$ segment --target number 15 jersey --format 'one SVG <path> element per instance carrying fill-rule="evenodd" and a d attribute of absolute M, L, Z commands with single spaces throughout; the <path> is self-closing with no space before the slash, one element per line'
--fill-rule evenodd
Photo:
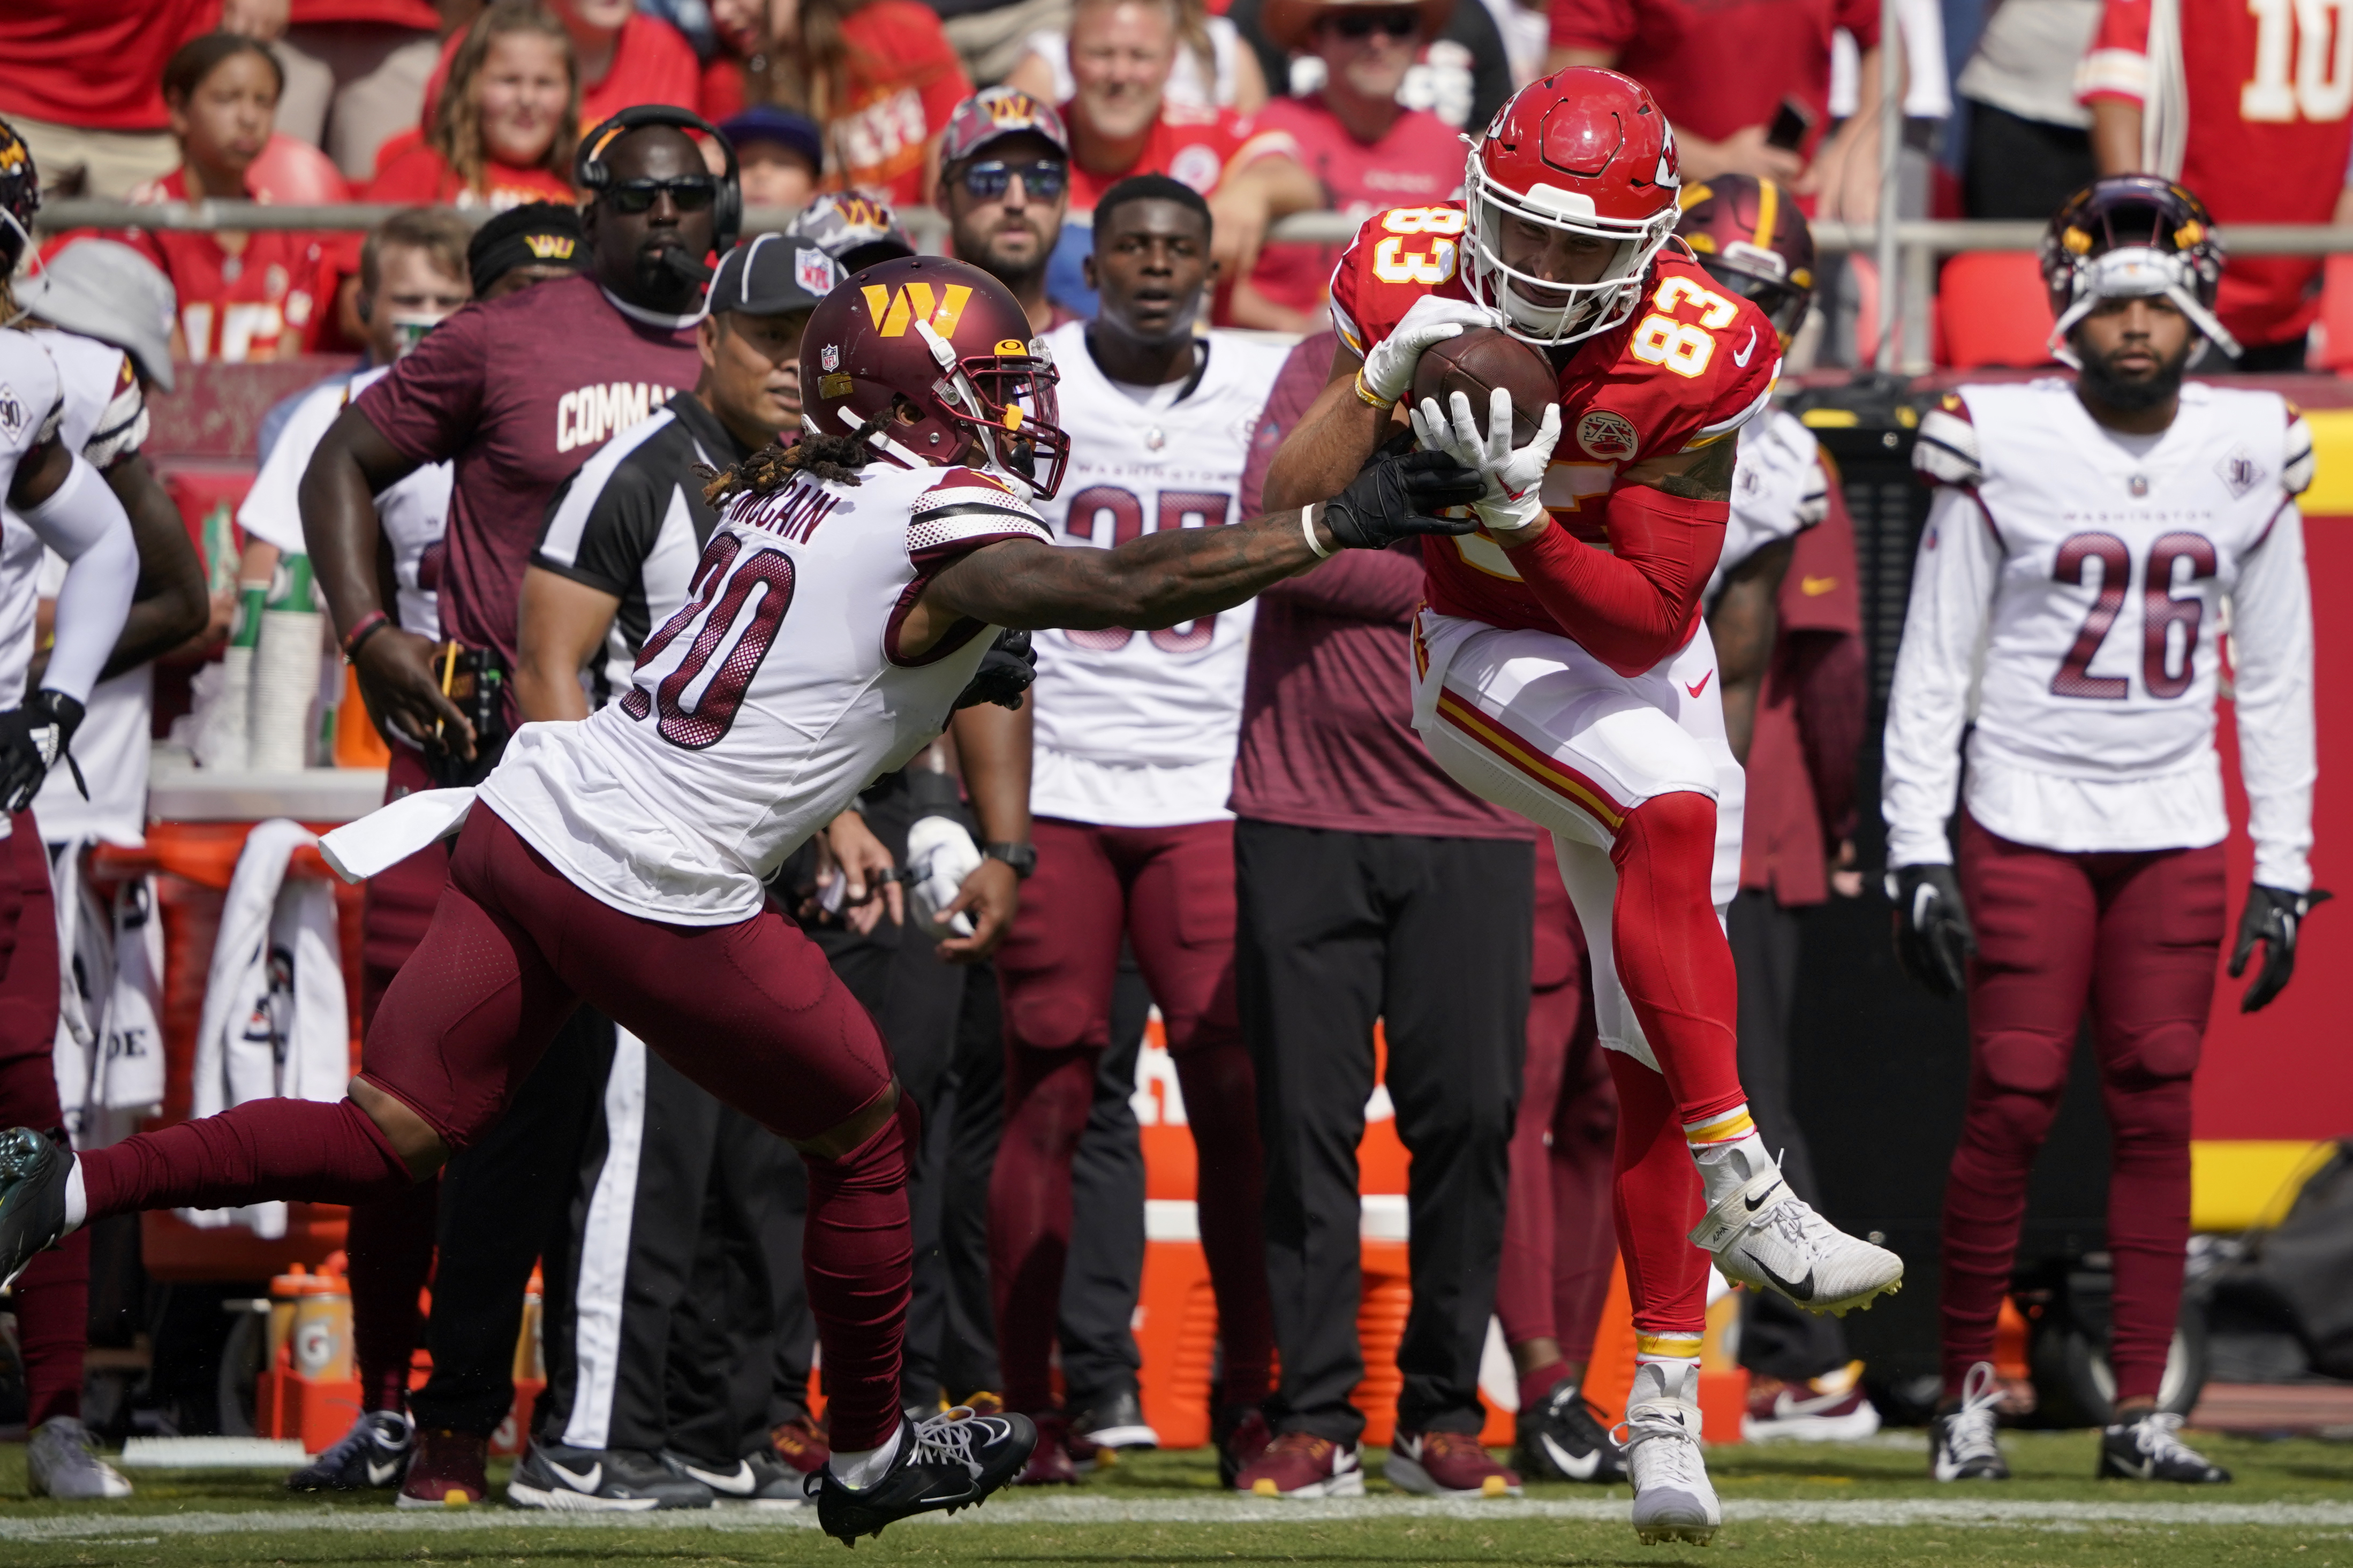
<path fill-rule="evenodd" d="M 1225 818 L 1237 744 L 1253 606 L 1248 604 L 1165 630 L 1049 630 L 1038 634 L 1032 810 L 1038 815 L 1102 826 L 1150 828 Z M 1106 377 L 1087 346 L 1084 323 L 1073 322 L 1048 335 L 1059 377 L 1060 418 L 1071 437 L 1071 462 L 1057 498 L 1039 508 L 1058 543 L 1072 548 L 1113 547 L 1147 532 L 1235 524 L 1242 474 L 1257 421 L 1289 351 L 1248 335 L 1218 331 L 1201 339 L 1196 376 L 1135 395 Z"/>
<path fill-rule="evenodd" d="M 2237 726 L 2261 882 L 2297 890 L 2306 888 L 2314 753 L 2311 612 L 2295 496 L 2311 479 L 2311 433 L 2277 394 L 2188 384 L 2171 426 L 2157 437 L 2122 437 L 2096 424 L 2066 382 L 2052 378 L 2021 385 L 1967 386 L 1923 420 L 1914 462 L 1940 486 L 1920 546 L 1889 707 L 1883 797 L 1891 865 L 1942 863 L 1974 671 L 1977 711 L 1968 747 L 1967 808 L 1985 828 L 2010 841 L 2065 852 L 2145 850 L 2213 845 L 2228 832 L 2214 732 L 2224 600 L 2229 600 Z"/>
<path fill-rule="evenodd" d="M 735 923 L 759 912 L 765 881 L 793 849 L 881 774 L 898 768 L 940 733 L 990 642 L 987 627 L 965 620 L 923 654 L 902 655 L 899 630 L 931 577 L 964 553 L 997 539 L 1049 539 L 1030 506 L 989 475 L 965 468 L 900 468 L 875 463 L 852 485 L 800 476 L 772 495 L 734 497 L 712 531 L 681 608 L 645 641 L 628 693 L 580 721 L 522 725 L 479 797 L 585 891 L 623 912 L 684 926 Z"/>

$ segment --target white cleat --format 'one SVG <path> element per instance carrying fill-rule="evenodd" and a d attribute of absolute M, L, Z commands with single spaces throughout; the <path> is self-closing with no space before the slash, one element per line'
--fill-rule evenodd
<path fill-rule="evenodd" d="M 132 1496 L 132 1485 L 113 1467 L 98 1457 L 94 1438 L 78 1417 L 59 1415 L 33 1428 L 26 1448 L 26 1477 L 29 1494 L 72 1500 L 109 1500 Z"/>
<path fill-rule="evenodd" d="M 1777 1167 L 1765 1169 L 1714 1205 L 1690 1239 L 1713 1255 L 1717 1268 L 1729 1280 L 1778 1293 L 1811 1311 L 1839 1315 L 1900 1288 L 1905 1265 L 1894 1252 L 1840 1232 L 1792 1192 Z"/>
<path fill-rule="evenodd" d="M 1644 1544 L 1675 1542 L 1705 1545 L 1722 1523 L 1719 1502 L 1707 1476 L 1700 1444 L 1702 1419 L 1696 1398 L 1697 1370 L 1687 1365 L 1668 1371 L 1655 1363 L 1639 1365 L 1627 1408 L 1625 1454 L 1634 1491 L 1632 1520 L 1639 1542 Z"/>

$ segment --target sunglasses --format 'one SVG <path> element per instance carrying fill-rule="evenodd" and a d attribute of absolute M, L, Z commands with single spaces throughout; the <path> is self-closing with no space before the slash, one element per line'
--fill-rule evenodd
<path fill-rule="evenodd" d="M 707 174 L 661 180 L 638 179 L 610 186 L 604 194 L 604 199 L 618 213 L 635 216 L 649 211 L 662 194 L 668 194 L 681 213 L 697 213 L 712 208 L 717 198 L 721 183 Z"/>
<path fill-rule="evenodd" d="M 1058 161 L 1041 160 L 1021 164 L 1010 164 L 998 159 L 969 164 L 964 171 L 960 181 L 968 194 L 980 200 L 995 199 L 1004 195 L 1013 177 L 1018 174 L 1028 195 L 1049 202 L 1060 196 L 1067 184 L 1068 164 Z"/>
<path fill-rule="evenodd" d="M 1418 10 L 1403 9 L 1378 12 L 1347 11 L 1328 18 L 1325 25 L 1345 39 L 1361 41 L 1377 31 L 1396 39 L 1416 36 L 1421 27 Z"/>

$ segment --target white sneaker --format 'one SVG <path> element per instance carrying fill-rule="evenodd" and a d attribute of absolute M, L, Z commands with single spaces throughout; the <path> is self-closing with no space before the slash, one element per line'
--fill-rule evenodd
<path fill-rule="evenodd" d="M 1971 1480 L 2008 1480 L 2010 1474 L 1997 1441 L 1997 1410 L 2006 1394 L 1990 1363 L 1980 1362 L 1972 1366 L 1965 1379 L 1961 1397 L 1954 1411 L 1935 1416 L 1931 1425 L 1931 1478 L 1939 1482 Z"/>
<path fill-rule="evenodd" d="M 1900 1288 L 1905 1265 L 1894 1252 L 1840 1232 L 1793 1193 L 1776 1167 L 1763 1170 L 1715 1205 L 1690 1238 L 1713 1255 L 1717 1268 L 1729 1280 L 1777 1292 L 1810 1311 L 1841 1314 Z"/>
<path fill-rule="evenodd" d="M 1706 1472 L 1699 1441 L 1703 1420 L 1696 1401 L 1696 1370 L 1686 1365 L 1668 1370 L 1654 1363 L 1638 1366 L 1627 1409 L 1625 1448 L 1634 1495 L 1632 1519 L 1639 1542 L 1644 1544 L 1675 1542 L 1706 1545 L 1721 1524 L 1721 1510 Z"/>
<path fill-rule="evenodd" d="M 98 1457 L 92 1436 L 78 1417 L 58 1415 L 34 1427 L 26 1451 L 29 1494 L 74 1500 L 117 1500 L 132 1495 L 132 1486 L 119 1471 Z"/>

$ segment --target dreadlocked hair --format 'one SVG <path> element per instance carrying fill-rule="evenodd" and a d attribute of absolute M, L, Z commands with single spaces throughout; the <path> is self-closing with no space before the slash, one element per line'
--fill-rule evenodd
<path fill-rule="evenodd" d="M 868 440 L 897 414 L 898 399 L 893 404 L 871 416 L 849 435 L 807 434 L 789 447 L 773 442 L 724 471 L 698 464 L 693 471 L 705 481 L 702 494 L 709 504 L 719 508 L 739 494 L 766 495 L 786 487 L 798 474 L 854 486 L 862 482 L 857 471 L 875 456 Z"/>

